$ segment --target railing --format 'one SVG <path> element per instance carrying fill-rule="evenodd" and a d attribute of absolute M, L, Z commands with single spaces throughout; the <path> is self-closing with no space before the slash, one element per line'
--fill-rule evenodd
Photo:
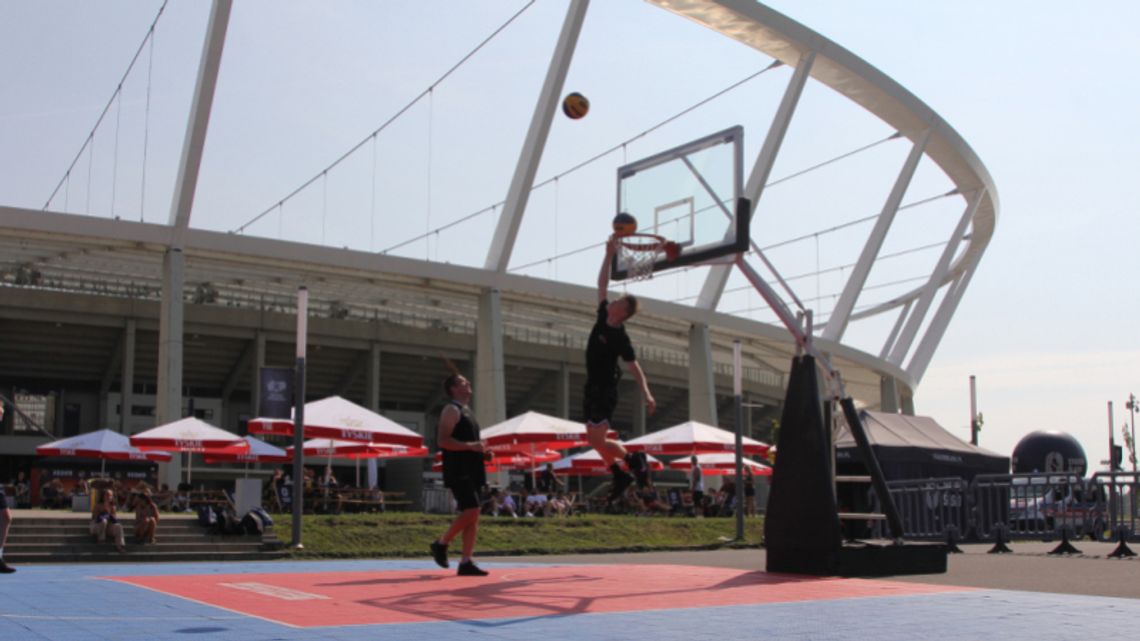
<path fill-rule="evenodd" d="M 1137 513 L 1140 473 L 1099 473 L 1086 480 L 1072 474 L 1035 474 L 980 475 L 968 483 L 958 478 L 940 478 L 888 482 L 888 487 L 903 520 L 904 538 L 922 540 L 964 539 L 994 541 L 1000 537 L 1006 540 L 1048 540 L 1065 536 L 1089 538 L 1100 541 L 1112 540 L 1120 531 L 1130 541 L 1137 540 L 1140 523 Z M 884 536 L 878 524 L 873 531 L 873 536 Z"/>

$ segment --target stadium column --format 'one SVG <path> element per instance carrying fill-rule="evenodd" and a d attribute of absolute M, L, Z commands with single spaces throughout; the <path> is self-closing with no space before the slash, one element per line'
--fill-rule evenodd
<path fill-rule="evenodd" d="M 505 420 L 505 385 L 501 306 L 501 295 L 498 289 L 491 288 L 483 291 L 479 298 L 474 381 L 474 409 L 478 422 L 485 428 Z"/>
<path fill-rule="evenodd" d="M 251 360 L 252 365 L 250 374 L 252 379 L 251 382 L 250 415 L 255 416 L 261 416 L 260 408 L 261 394 L 261 388 L 260 377 L 261 369 L 265 366 L 266 356 L 266 336 L 263 330 L 256 330 L 254 337 L 253 357 Z"/>
<path fill-rule="evenodd" d="M 129 426 L 132 414 L 134 377 L 134 366 L 136 346 L 136 335 L 137 321 L 132 318 L 127 320 L 124 331 L 123 348 L 123 354 L 121 366 L 120 403 L 120 415 L 119 432 L 125 434 L 130 434 Z"/>
<path fill-rule="evenodd" d="M 899 409 L 900 405 L 899 393 L 897 381 L 893 376 L 882 376 L 880 379 L 880 410 L 887 413 L 897 413 Z"/>
<path fill-rule="evenodd" d="M 559 364 L 559 368 L 556 385 L 556 393 L 557 413 L 558 417 L 565 419 L 569 419 L 570 415 L 570 368 L 568 363 L 563 362 Z"/>
<path fill-rule="evenodd" d="M 689 419 L 714 426 L 718 424 L 710 338 L 708 325 L 703 324 L 693 324 L 689 331 Z"/>
<path fill-rule="evenodd" d="M 156 402 L 156 425 L 163 425 L 181 419 L 183 359 L 184 313 L 183 291 L 184 279 L 184 257 L 181 249 L 171 248 L 164 255 L 162 297 L 160 308 L 158 369 L 158 385 Z M 170 463 L 160 464 L 160 480 L 175 488 L 180 481 L 181 471 L 181 457 L 176 456 L 171 459 Z"/>
<path fill-rule="evenodd" d="M 374 412 L 380 413 L 380 396 L 379 392 L 381 365 L 381 352 L 379 342 L 372 340 L 369 344 L 368 365 L 366 372 L 366 393 L 365 400 L 367 408 Z M 368 458 L 367 463 L 367 487 L 377 486 L 378 481 L 378 463 L 376 458 Z M 429 428 L 425 427 L 425 431 Z"/>

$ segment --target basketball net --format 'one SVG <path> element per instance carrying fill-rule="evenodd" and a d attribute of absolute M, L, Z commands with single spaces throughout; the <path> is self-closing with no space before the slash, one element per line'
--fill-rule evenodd
<path fill-rule="evenodd" d="M 667 241 L 664 237 L 652 234 L 635 233 L 621 238 L 619 245 L 619 259 L 626 267 L 627 280 L 635 282 L 647 280 L 652 277 L 658 253 L 663 252 Z"/>

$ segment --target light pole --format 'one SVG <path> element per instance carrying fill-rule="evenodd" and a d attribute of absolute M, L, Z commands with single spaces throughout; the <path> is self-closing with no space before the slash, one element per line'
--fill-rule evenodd
<path fill-rule="evenodd" d="M 1130 410 L 1131 434 L 1131 453 L 1133 472 L 1137 473 L 1136 447 L 1135 418 L 1135 413 L 1137 406 L 1136 398 L 1135 394 L 1130 393 L 1128 402 L 1126 404 L 1126 408 Z"/>

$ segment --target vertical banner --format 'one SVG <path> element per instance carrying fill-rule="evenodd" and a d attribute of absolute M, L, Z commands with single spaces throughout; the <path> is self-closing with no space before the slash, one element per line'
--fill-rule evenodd
<path fill-rule="evenodd" d="M 262 367 L 260 371 L 260 401 L 258 411 L 258 417 L 288 419 L 292 416 L 294 388 L 294 368 Z"/>

